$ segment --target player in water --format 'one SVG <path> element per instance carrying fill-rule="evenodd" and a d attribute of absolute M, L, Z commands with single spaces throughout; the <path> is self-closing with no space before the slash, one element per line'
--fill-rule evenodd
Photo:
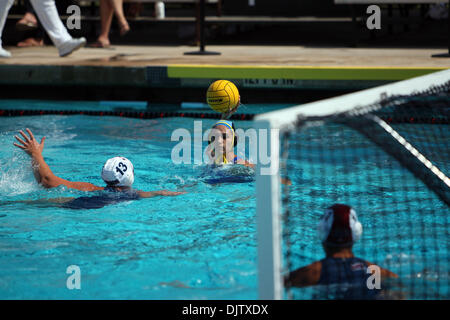
<path fill-rule="evenodd" d="M 338 299 L 375 299 L 379 296 L 381 292 L 375 288 L 370 289 L 366 282 L 372 273 L 367 271 L 374 268 L 367 269 L 370 266 L 375 266 L 379 268 L 381 279 L 381 284 L 387 278 L 399 278 L 396 274 L 386 269 L 379 267 L 372 263 L 357 257 L 353 253 L 352 249 L 353 245 L 362 235 L 362 226 L 357 217 L 356 213 L 350 206 L 342 204 L 336 204 L 327 209 L 319 224 L 318 231 L 326 257 L 307 266 L 298 269 L 290 273 L 285 279 L 285 287 L 304 287 L 318 285 L 325 286 L 334 297 Z"/>
<path fill-rule="evenodd" d="M 109 204 L 142 198 L 148 198 L 156 196 L 173 196 L 182 194 L 186 192 L 173 192 L 164 190 L 156 191 L 144 191 L 133 189 L 132 185 L 134 181 L 134 167 L 130 160 L 123 157 L 115 157 L 107 160 L 102 169 L 101 177 L 107 185 L 105 187 L 99 186 L 86 182 L 74 182 L 63 179 L 55 175 L 45 161 L 42 154 L 44 147 L 45 138 L 44 136 L 39 144 L 30 129 L 26 129 L 28 136 L 21 130 L 20 133 L 22 138 L 16 135 L 15 137 L 19 143 L 14 143 L 15 146 L 23 150 L 32 157 L 33 172 L 37 182 L 46 188 L 53 188 L 63 185 L 69 188 L 84 191 L 107 191 L 103 194 L 98 196 L 74 198 L 64 198 L 62 199 L 66 206 L 73 208 L 99 208 Z"/>
<path fill-rule="evenodd" d="M 251 163 L 247 160 L 239 157 L 234 153 L 234 147 L 237 147 L 238 138 L 236 134 L 236 130 L 233 121 L 228 120 L 237 110 L 241 103 L 240 97 L 239 96 L 237 105 L 232 109 L 222 114 L 221 120 L 215 123 L 212 128 L 208 141 L 208 153 L 210 156 L 211 160 L 214 165 L 231 164 L 236 164 L 245 166 L 250 168 L 255 169 L 255 164 Z M 237 182 L 241 181 L 245 182 L 249 180 L 245 179 L 240 179 L 237 177 L 230 176 L 228 177 L 221 177 L 217 179 L 213 179 L 210 181 L 221 182 Z M 281 178 L 281 183 L 288 185 L 293 184 L 288 178 Z"/>
<path fill-rule="evenodd" d="M 220 120 L 213 125 L 208 141 L 211 151 L 211 155 L 214 160 L 214 164 L 239 164 L 253 168 L 254 168 L 254 164 L 249 163 L 247 160 L 238 157 L 234 152 L 234 148 L 237 144 L 237 137 L 235 131 L 235 127 L 232 121 L 226 120 Z"/>

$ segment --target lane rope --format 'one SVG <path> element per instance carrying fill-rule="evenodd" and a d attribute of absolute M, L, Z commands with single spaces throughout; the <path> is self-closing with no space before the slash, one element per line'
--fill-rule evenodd
<path fill-rule="evenodd" d="M 151 119 L 177 117 L 193 118 L 210 119 L 221 119 L 221 113 L 208 113 L 190 112 L 178 111 L 174 112 L 148 111 L 90 111 L 68 110 L 31 110 L 9 109 L 0 109 L 0 117 L 30 116 L 43 115 L 77 115 L 100 116 L 114 116 L 130 118 Z M 402 117 L 379 117 L 387 123 L 400 123 L 423 124 L 450 124 L 448 117 L 411 117 L 406 116 Z M 230 117 L 230 119 L 235 120 L 252 121 L 256 114 L 235 114 Z"/>

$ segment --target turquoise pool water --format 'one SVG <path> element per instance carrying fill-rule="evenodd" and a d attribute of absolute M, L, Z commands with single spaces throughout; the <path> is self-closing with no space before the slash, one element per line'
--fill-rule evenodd
<path fill-rule="evenodd" d="M 356 211 L 363 227 L 363 236 L 352 248 L 355 255 L 398 274 L 399 279 L 392 279 L 381 286 L 385 295 L 391 299 L 448 299 L 450 294 L 449 245 L 449 233 L 450 211 L 448 206 L 420 180 L 396 160 L 365 137 L 354 130 L 339 124 L 325 124 L 298 131 L 289 138 L 289 159 L 287 163 L 287 173 L 293 184 L 288 193 L 285 186 L 283 196 L 289 198 L 289 216 L 284 236 L 285 250 L 285 263 L 291 261 L 292 270 L 324 257 L 324 252 L 318 239 L 316 229 L 324 209 L 332 203 L 350 204 Z M 423 125 L 393 124 L 394 128 L 410 141 L 415 143 L 425 155 L 444 172 L 448 175 L 449 165 L 448 149 L 449 133 L 445 125 Z M 291 293 L 296 299 L 323 298 L 332 288 L 316 287 L 305 289 L 293 289 Z"/>
<path fill-rule="evenodd" d="M 114 117 L 79 116 L 40 116 L 1 118 L 0 131 L 0 211 L 0 298 L 5 299 L 257 299 L 254 181 L 250 178 L 246 183 L 210 184 L 204 182 L 207 173 L 201 165 L 174 165 L 171 160 L 171 150 L 176 143 L 170 141 L 171 132 L 179 127 L 193 131 L 193 119 L 174 118 L 157 120 L 143 120 Z M 86 181 L 103 186 L 100 174 L 105 159 L 118 155 L 127 156 L 135 166 L 135 188 L 143 190 L 161 190 L 186 191 L 187 194 L 176 197 L 162 197 L 122 203 L 96 210 L 76 210 L 64 209 L 39 199 L 86 196 L 86 193 L 62 188 L 46 190 L 36 184 L 31 170 L 29 156 L 12 145 L 16 131 L 29 127 L 38 139 L 47 136 L 44 156 L 54 173 L 69 180 Z M 87 102 L 2 101 L 1 107 L 6 108 L 91 110 L 100 107 L 104 110 L 123 108 L 124 104 Z M 81 271 L 81 290 L 68 290 L 66 268 L 71 265 L 78 265 Z M 236 121 L 237 127 L 248 128 L 252 123 Z M 204 129 L 214 124 L 215 120 L 203 120 Z M 139 102 L 125 106 L 139 109 L 143 107 Z"/>
<path fill-rule="evenodd" d="M 255 182 L 251 179 L 241 183 L 210 184 L 205 181 L 205 168 L 201 165 L 175 165 L 171 159 L 171 151 L 176 143 L 169 140 L 174 129 L 184 128 L 192 132 L 194 119 L 176 118 L 149 120 L 75 115 L 71 116 L 40 116 L 0 118 L 0 272 L 0 299 L 258 299 L 255 205 Z M 339 173 L 335 181 L 327 180 L 328 165 L 350 161 L 345 157 L 329 162 L 312 149 L 316 141 L 312 130 L 311 134 L 302 137 L 310 149 L 307 153 L 294 153 L 289 168 L 293 185 L 289 193 L 294 212 L 290 231 L 293 267 L 300 267 L 324 256 L 314 230 L 324 206 L 335 201 L 350 201 L 350 195 L 359 195 L 355 205 L 364 229 L 361 246 L 354 246 L 356 254 L 399 273 L 403 282 L 414 288 L 423 288 L 424 280 L 426 292 L 418 290 L 407 298 L 449 298 L 448 208 L 414 178 L 382 153 L 373 151 L 373 147 L 364 143 L 366 157 L 355 159 L 355 170 Z M 44 199 L 85 196 L 87 193 L 60 188 L 46 190 L 36 184 L 31 170 L 29 156 L 12 145 L 17 129 L 30 128 L 38 139 L 47 136 L 44 156 L 54 173 L 66 179 L 104 185 L 99 175 L 105 159 L 118 155 L 128 157 L 135 166 L 135 187 L 142 190 L 168 190 L 188 192 L 176 197 L 161 197 L 121 203 L 94 210 L 79 210 L 63 209 Z M 415 200 L 398 203 L 390 216 L 384 208 L 387 197 L 395 197 L 385 183 L 402 178 L 411 191 L 410 198 L 419 197 Z M 68 290 L 66 268 L 75 264 L 81 269 L 81 290 Z M 49 106 L 59 109 L 74 109 L 98 107 L 98 103 L 80 103 L 70 104 L 53 102 Z M 48 107 L 45 101 L 35 103 L 3 101 L 0 106 L 36 108 Z M 283 107 L 279 106 L 248 106 L 245 112 L 260 112 Z M 347 132 L 339 129 L 333 137 L 335 143 L 348 140 Z M 309 299 L 315 294 L 309 290 L 296 290 L 296 298 Z M 346 145 L 347 149 L 361 150 L 359 140 L 351 140 Z M 313 168 L 310 159 L 324 161 L 324 169 Z M 251 128 L 252 122 L 236 121 L 236 127 L 246 129 Z M 215 120 L 203 120 L 203 129 L 211 126 Z M 425 201 L 433 210 L 424 210 L 419 203 Z M 101 107 L 114 109 L 118 106 L 110 102 Z M 321 178 L 320 185 L 312 175 L 318 172 Z M 329 182 L 338 187 L 325 189 Z M 411 211 L 411 205 L 421 210 Z M 132 108 L 143 108 L 139 103 Z M 339 197 L 339 190 L 346 191 Z"/>

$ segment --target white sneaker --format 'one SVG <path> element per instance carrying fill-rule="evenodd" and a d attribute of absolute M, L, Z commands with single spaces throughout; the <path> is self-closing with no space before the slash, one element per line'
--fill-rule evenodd
<path fill-rule="evenodd" d="M 68 41 L 64 43 L 58 48 L 60 57 L 62 57 L 66 56 L 70 54 L 74 51 L 86 45 L 86 39 L 83 37 L 79 38 L 75 38 Z"/>
<path fill-rule="evenodd" d="M 9 58 L 11 57 L 11 53 L 8 51 L 0 47 L 0 58 Z"/>

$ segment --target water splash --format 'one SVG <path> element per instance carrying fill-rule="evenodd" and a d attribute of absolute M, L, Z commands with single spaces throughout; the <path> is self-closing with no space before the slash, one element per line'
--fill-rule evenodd
<path fill-rule="evenodd" d="M 12 158 L 0 160 L 0 194 L 6 197 L 10 197 L 28 193 L 39 190 L 39 187 L 34 178 L 31 167 L 30 160 L 27 155 L 14 154 Z"/>

